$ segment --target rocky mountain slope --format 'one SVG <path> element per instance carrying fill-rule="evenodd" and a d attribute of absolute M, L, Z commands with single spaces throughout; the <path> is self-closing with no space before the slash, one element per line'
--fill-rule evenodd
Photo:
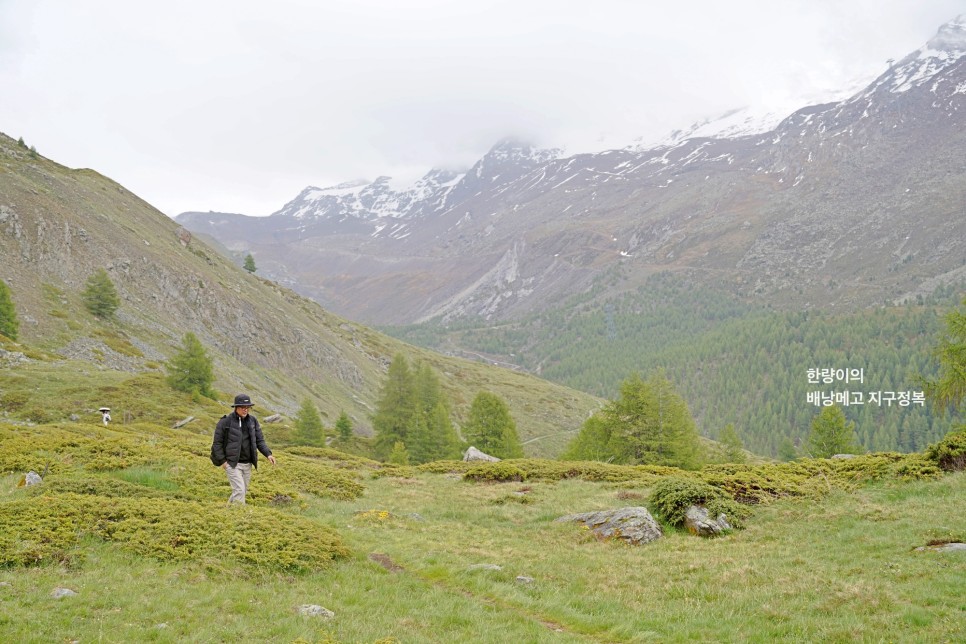
<path fill-rule="evenodd" d="M 414 360 L 424 360 L 436 369 L 459 417 L 479 390 L 488 389 L 507 399 L 525 440 L 538 439 L 529 444 L 529 453 L 547 455 L 557 451 L 599 401 L 593 397 L 519 373 L 449 358 L 414 348 L 333 315 L 314 302 L 275 283 L 247 273 L 134 194 L 92 170 L 69 170 L 0 134 L 0 276 L 10 288 L 20 321 L 20 340 L 32 346 L 111 369 L 138 372 L 162 369 L 163 363 L 178 351 L 185 331 L 196 334 L 214 358 L 217 388 L 228 393 L 244 390 L 258 400 L 263 414 L 271 410 L 294 415 L 304 397 L 314 400 L 330 427 L 341 410 L 348 410 L 361 434 L 370 431 L 370 415 L 385 377 L 385 370 L 394 353 L 402 352 Z M 98 268 L 106 268 L 122 299 L 115 321 L 102 323 L 87 313 L 79 298 L 88 277 Z M 116 351 L 109 340 L 121 337 L 134 351 Z"/>
<path fill-rule="evenodd" d="M 855 308 L 905 298 L 966 277 L 966 16 L 946 24 L 923 47 L 900 60 L 865 89 L 843 101 L 802 108 L 765 134 L 680 139 L 652 149 L 633 148 L 567 157 L 511 140 L 502 141 L 464 174 L 433 170 L 408 190 L 394 190 L 387 178 L 325 189 L 307 188 L 270 218 L 212 213 L 184 213 L 176 219 L 190 230 L 209 234 L 233 251 L 251 252 L 264 273 L 353 319 L 385 324 L 477 316 L 495 320 L 550 308 L 567 295 L 583 292 L 604 275 L 611 291 L 635 288 L 654 272 L 672 271 L 736 295 L 781 306 Z"/>

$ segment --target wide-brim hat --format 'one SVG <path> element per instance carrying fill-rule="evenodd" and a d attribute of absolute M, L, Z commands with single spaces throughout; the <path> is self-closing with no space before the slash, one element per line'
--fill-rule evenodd
<path fill-rule="evenodd" d="M 97 411 L 104 412 L 109 412 L 111 408 L 107 407 L 102 407 Z"/>
<path fill-rule="evenodd" d="M 232 408 L 241 406 L 250 407 L 254 406 L 249 396 L 244 394 L 240 394 L 235 397 L 234 402 L 231 406 L 234 407 Z"/>

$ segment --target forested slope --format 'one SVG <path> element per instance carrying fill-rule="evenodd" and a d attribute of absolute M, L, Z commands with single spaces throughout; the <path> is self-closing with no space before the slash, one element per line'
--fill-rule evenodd
<path fill-rule="evenodd" d="M 838 396 L 848 418 L 855 421 L 859 440 L 867 450 L 917 451 L 942 437 L 954 423 L 950 417 L 938 417 L 919 398 L 921 376 L 934 376 L 936 365 L 931 354 L 942 326 L 942 315 L 962 297 L 959 288 L 947 287 L 916 303 L 841 314 L 822 311 L 786 312 L 741 303 L 727 296 L 666 274 L 651 279 L 634 294 L 605 300 L 586 293 L 557 311 L 486 329 L 484 324 L 432 325 L 387 329 L 401 338 L 445 351 L 454 346 L 469 346 L 490 360 L 511 362 L 548 379 L 608 398 L 615 398 L 621 380 L 631 373 L 662 369 L 687 400 L 703 434 L 714 438 L 729 422 L 734 424 L 747 449 L 774 457 L 785 438 L 799 445 L 807 436 L 811 422 L 829 396 Z M 861 379 L 840 377 L 809 377 L 809 369 L 861 370 Z"/>

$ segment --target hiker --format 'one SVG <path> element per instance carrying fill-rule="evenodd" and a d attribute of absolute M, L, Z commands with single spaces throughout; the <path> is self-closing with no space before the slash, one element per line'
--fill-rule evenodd
<path fill-rule="evenodd" d="M 234 400 L 232 413 L 222 417 L 216 425 L 211 450 L 211 461 L 225 470 L 232 490 L 228 503 L 245 503 L 253 467 L 257 469 L 258 452 L 263 453 L 274 467 L 276 461 L 265 440 L 257 419 L 248 412 L 253 405 L 249 396 L 244 394 L 238 394 Z"/>
<path fill-rule="evenodd" d="M 102 421 L 104 426 L 108 426 L 108 425 L 111 420 L 110 412 L 110 408 L 103 407 L 98 410 L 102 415 Z"/>

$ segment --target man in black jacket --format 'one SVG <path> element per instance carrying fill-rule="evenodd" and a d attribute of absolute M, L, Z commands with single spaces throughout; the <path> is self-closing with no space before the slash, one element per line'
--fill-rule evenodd
<path fill-rule="evenodd" d="M 257 468 L 258 451 L 264 454 L 274 467 L 276 461 L 264 438 L 257 419 L 248 413 L 253 405 L 249 396 L 244 394 L 240 394 L 235 397 L 232 413 L 222 417 L 216 425 L 211 451 L 211 459 L 214 464 L 225 469 L 232 491 L 228 502 L 244 504 L 250 481 L 252 468 Z"/>

